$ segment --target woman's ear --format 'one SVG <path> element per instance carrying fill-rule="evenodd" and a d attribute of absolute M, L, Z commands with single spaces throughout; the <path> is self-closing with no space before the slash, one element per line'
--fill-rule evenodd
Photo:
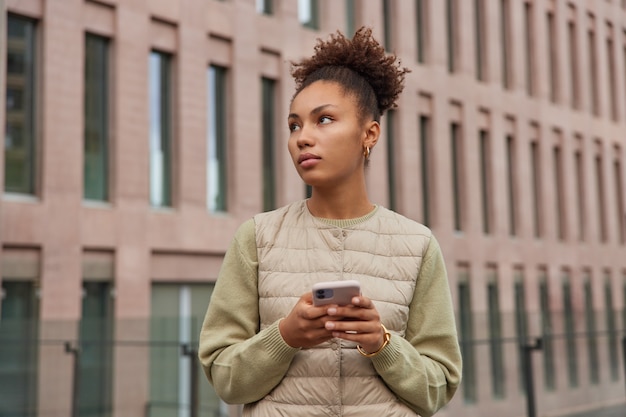
<path fill-rule="evenodd" d="M 379 138 L 380 134 L 380 126 L 379 122 L 373 120 L 368 122 L 365 128 L 365 135 L 363 143 L 363 147 L 366 147 L 372 149 L 376 144 Z"/>

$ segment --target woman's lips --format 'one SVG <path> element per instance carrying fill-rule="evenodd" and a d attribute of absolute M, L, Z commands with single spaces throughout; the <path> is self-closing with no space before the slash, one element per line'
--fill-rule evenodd
<path fill-rule="evenodd" d="M 298 163 L 300 166 L 305 168 L 313 166 L 321 159 L 319 156 L 309 153 L 304 153 L 306 154 L 301 154 L 298 159 Z"/>

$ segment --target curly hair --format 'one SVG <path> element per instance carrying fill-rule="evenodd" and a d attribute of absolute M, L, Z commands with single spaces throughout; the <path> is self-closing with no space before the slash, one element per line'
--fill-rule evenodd
<path fill-rule="evenodd" d="M 291 72 L 296 84 L 294 98 L 306 87 L 317 81 L 331 81 L 339 83 L 346 91 L 354 95 L 363 114 L 369 113 L 378 122 L 385 111 L 396 106 L 396 101 L 404 87 L 405 74 L 411 70 L 401 66 L 400 60 L 393 54 L 387 54 L 384 48 L 373 38 L 371 28 L 361 27 L 356 32 L 351 40 L 347 38 L 339 31 L 331 35 L 327 42 L 318 38 L 313 56 L 297 62 L 292 62 Z"/>

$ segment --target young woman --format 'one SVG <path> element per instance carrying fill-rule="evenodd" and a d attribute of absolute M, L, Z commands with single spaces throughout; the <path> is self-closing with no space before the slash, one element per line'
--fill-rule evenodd
<path fill-rule="evenodd" d="M 401 68 L 395 56 L 386 54 L 367 28 L 361 28 L 350 40 L 338 32 L 325 41 L 319 40 L 313 56 L 293 65 L 292 72 L 297 85 L 288 116 L 289 137 L 288 148 L 299 176 L 313 188 L 311 198 L 256 216 L 240 226 L 225 257 L 201 331 L 199 355 L 206 374 L 219 396 L 226 402 L 244 404 L 244 416 L 431 416 L 451 399 L 461 380 L 461 359 L 445 266 L 439 245 L 428 228 L 369 201 L 365 183 L 365 165 L 380 136 L 380 117 L 394 104 L 403 87 L 406 68 Z M 349 305 L 313 306 L 311 287 L 317 282 L 359 280 L 362 295 L 354 297 Z"/>

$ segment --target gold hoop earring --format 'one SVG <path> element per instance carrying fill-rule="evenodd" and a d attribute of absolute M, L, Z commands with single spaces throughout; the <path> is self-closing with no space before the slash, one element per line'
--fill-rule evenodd
<path fill-rule="evenodd" d="M 370 148 L 366 146 L 364 151 L 363 154 L 366 160 L 368 160 L 370 155 Z"/>

